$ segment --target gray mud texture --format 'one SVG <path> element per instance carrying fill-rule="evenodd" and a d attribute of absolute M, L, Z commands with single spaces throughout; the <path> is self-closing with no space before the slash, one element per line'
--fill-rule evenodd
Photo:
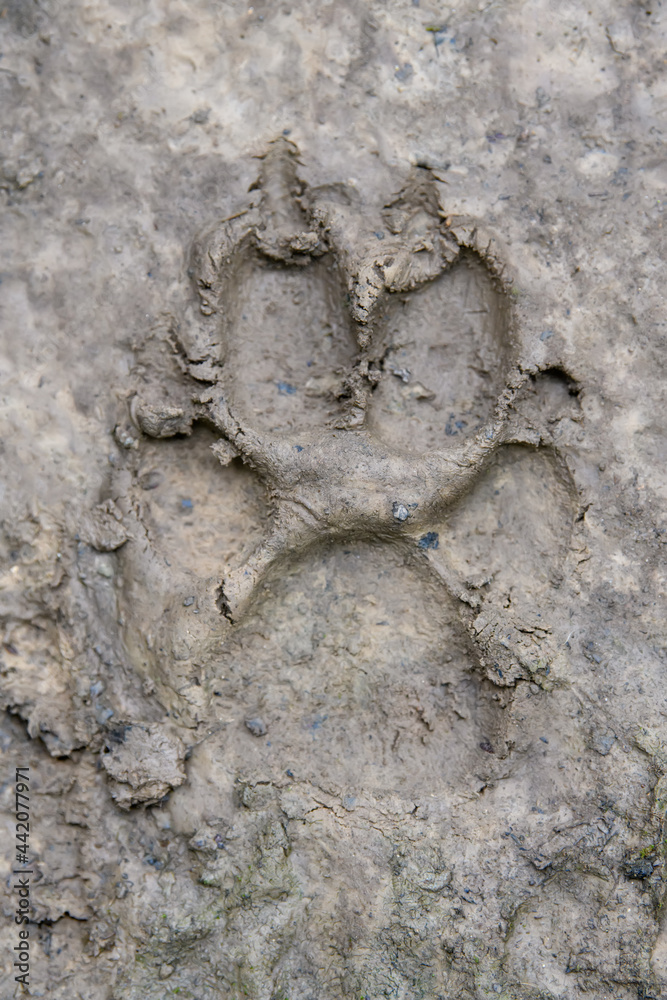
<path fill-rule="evenodd" d="M 0 11 L 0 265 L 2 469 L 0 552 L 3 917 L 1 925 L 2 997 L 62 1000 L 576 1000 L 649 1000 L 667 996 L 667 707 L 664 543 L 667 539 L 665 261 L 667 4 L 373 0 L 222 0 L 6 0 Z M 30 985 L 14 981 L 15 766 L 30 766 Z"/>

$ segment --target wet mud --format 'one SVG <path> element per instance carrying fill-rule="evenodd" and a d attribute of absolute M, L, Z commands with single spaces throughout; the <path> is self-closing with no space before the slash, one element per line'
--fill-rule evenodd
<path fill-rule="evenodd" d="M 12 867 L 13 767 L 32 768 L 31 996 L 93 1000 L 418 998 L 629 999 L 667 996 L 667 928 L 664 917 L 667 762 L 663 563 L 665 477 L 660 78 L 664 28 L 660 5 L 450 4 L 212 5 L 10 4 L 1 12 L 4 145 L 0 170 L 3 463 L 0 559 L 3 798 L 6 871 Z M 13 979 L 11 899 L 3 904 L 3 996 L 25 995 Z"/>

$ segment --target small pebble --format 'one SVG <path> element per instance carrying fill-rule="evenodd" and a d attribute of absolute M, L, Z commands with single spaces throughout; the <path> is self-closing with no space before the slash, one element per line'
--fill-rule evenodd
<path fill-rule="evenodd" d="M 648 859 L 637 859 L 637 860 L 625 862 L 623 866 L 623 871 L 626 877 L 633 879 L 644 879 L 653 873 L 653 862 Z"/>
<path fill-rule="evenodd" d="M 114 435 L 119 445 L 127 450 L 136 449 L 138 448 L 138 440 L 125 428 L 119 425 L 114 429 Z"/>
<path fill-rule="evenodd" d="M 245 726 L 253 736 L 260 737 L 266 735 L 267 731 L 268 731 L 265 722 L 259 717 L 254 717 L 245 720 Z"/>
<path fill-rule="evenodd" d="M 163 481 L 163 475 L 157 470 L 149 470 L 139 476 L 139 486 L 144 490 L 152 490 L 157 488 Z"/>
<path fill-rule="evenodd" d="M 394 519 L 400 522 L 406 521 L 410 515 L 407 507 L 403 504 L 399 502 L 394 502 L 392 509 Z"/>

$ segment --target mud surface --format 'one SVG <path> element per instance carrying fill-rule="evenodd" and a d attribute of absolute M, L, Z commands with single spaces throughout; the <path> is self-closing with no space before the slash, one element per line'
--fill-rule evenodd
<path fill-rule="evenodd" d="M 14 766 L 30 765 L 33 876 L 30 989 L 13 982 L 14 899 L 3 900 L 2 995 L 64 1000 L 458 998 L 647 1000 L 667 996 L 667 923 L 664 916 L 667 771 L 664 596 L 665 478 L 664 14 L 662 4 L 414 3 L 75 3 L 22 0 L 0 10 L 2 431 L 0 591 L 4 856 L 8 873 L 14 863 Z"/>

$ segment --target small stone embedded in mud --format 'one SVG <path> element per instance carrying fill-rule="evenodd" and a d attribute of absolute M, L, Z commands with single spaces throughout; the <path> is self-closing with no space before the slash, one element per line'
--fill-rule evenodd
<path fill-rule="evenodd" d="M 615 733 L 610 729 L 592 731 L 590 742 L 591 749 L 602 756 L 607 756 L 610 752 L 617 738 Z"/>
<path fill-rule="evenodd" d="M 394 75 L 399 82 L 405 82 L 411 78 L 413 74 L 413 66 L 409 63 L 405 63 L 404 65 L 396 68 Z"/>
<path fill-rule="evenodd" d="M 636 858 L 638 859 L 628 860 L 622 865 L 622 869 L 627 878 L 634 879 L 643 879 L 651 875 L 653 871 L 653 862 L 647 858 Z"/>
<path fill-rule="evenodd" d="M 481 749 L 488 753 L 492 754 L 496 753 L 495 752 L 492 745 L 489 741 L 482 741 L 479 745 L 480 749 Z"/>
<path fill-rule="evenodd" d="M 114 430 L 114 435 L 116 440 L 120 446 L 127 450 L 138 449 L 138 439 L 132 434 L 128 428 L 118 424 Z"/>
<path fill-rule="evenodd" d="M 254 717 L 245 720 L 245 726 L 253 736 L 261 737 L 267 734 L 268 730 L 266 725 L 261 717 Z"/>
<path fill-rule="evenodd" d="M 153 402 L 135 397 L 130 407 L 133 422 L 146 435 L 153 438 L 168 438 L 179 434 L 190 435 L 192 427 L 192 416 L 183 407 L 171 405 L 162 401 Z"/>
<path fill-rule="evenodd" d="M 543 87 L 537 86 L 535 93 L 536 101 L 538 108 L 544 107 L 550 100 L 549 94 L 545 91 Z"/>
<path fill-rule="evenodd" d="M 420 382 L 414 382 L 408 387 L 402 389 L 400 394 L 402 398 L 408 401 L 413 400 L 433 400 L 436 394 L 431 390 L 427 388 Z M 456 423 L 461 428 L 466 426 L 465 422 L 461 421 Z M 410 379 L 403 379 L 404 383 Z M 446 427 L 445 432 L 447 433 Z"/>
<path fill-rule="evenodd" d="M 97 574 L 107 579 L 112 579 L 114 574 L 113 567 L 109 562 L 108 559 L 98 558 L 95 563 L 95 567 Z"/>
<path fill-rule="evenodd" d="M 195 596 L 191 596 L 186 598 L 183 602 L 183 606 L 188 607 L 192 606 L 195 602 Z"/>
<path fill-rule="evenodd" d="M 163 475 L 159 470 L 153 469 L 144 473 L 139 476 L 138 481 L 140 488 L 147 491 L 155 489 L 160 486 L 163 480 Z"/>
<path fill-rule="evenodd" d="M 399 502 L 394 502 L 392 508 L 393 515 L 394 519 L 400 522 L 406 521 L 410 515 L 408 508 L 403 504 Z"/>
<path fill-rule="evenodd" d="M 418 540 L 418 547 L 425 550 L 430 549 L 437 549 L 439 546 L 439 534 L 436 532 L 428 532 Z"/>
<path fill-rule="evenodd" d="M 122 513 L 113 500 L 109 499 L 97 505 L 92 511 L 85 514 L 78 526 L 78 535 L 80 540 L 99 551 L 108 552 L 118 549 L 127 541 L 129 537 L 122 520 Z"/>

